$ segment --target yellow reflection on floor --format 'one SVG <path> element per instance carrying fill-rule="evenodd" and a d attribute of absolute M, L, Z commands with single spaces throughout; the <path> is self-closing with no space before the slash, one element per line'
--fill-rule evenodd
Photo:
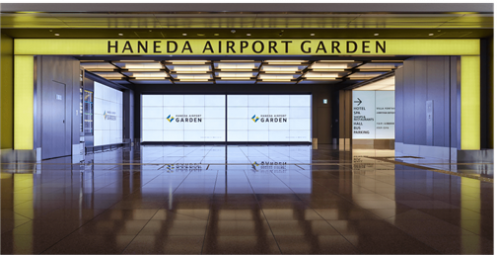
<path fill-rule="evenodd" d="M 480 226 L 481 221 L 480 216 L 481 202 L 480 193 L 480 189 L 481 181 L 462 177 L 461 180 L 461 228 L 468 230 L 478 235 L 481 233 Z M 475 242 L 479 242 L 479 239 L 476 235 L 473 239 L 471 236 L 461 236 L 462 240 L 461 245 L 461 249 L 462 253 L 478 253 L 480 252 L 473 249 L 477 246 L 479 249 L 479 245 L 475 245 Z M 476 211 L 476 214 L 470 211 Z"/>
<path fill-rule="evenodd" d="M 34 218 L 33 200 L 33 174 L 14 174 L 13 181 L 14 185 L 13 189 L 14 191 L 13 195 L 14 205 L 14 222 L 17 227 L 21 223 L 17 221 L 23 220 L 24 222 L 25 217 L 32 219 Z M 24 230 L 29 229 L 30 234 L 25 234 L 16 233 L 20 228 L 15 228 L 13 232 L 14 253 L 28 253 L 32 251 L 32 247 L 33 239 L 32 241 L 33 226 L 32 221 L 24 224 L 28 224 Z M 25 216 L 23 217 L 16 217 L 16 215 Z"/>

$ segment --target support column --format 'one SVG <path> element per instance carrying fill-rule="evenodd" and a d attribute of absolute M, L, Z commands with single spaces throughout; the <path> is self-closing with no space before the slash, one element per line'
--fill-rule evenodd
<path fill-rule="evenodd" d="M 14 87 L 13 78 L 13 38 L 1 33 L 1 68 L 0 72 L 1 82 L 0 90 L 1 100 L 0 99 L 1 107 L 0 105 L 1 113 L 0 117 L 1 127 L 1 135 L 0 139 L 1 143 L 1 149 L 12 150 L 13 146 L 13 91 Z"/>
<path fill-rule="evenodd" d="M 34 60 L 33 56 L 15 56 L 14 59 L 14 150 L 33 150 L 34 134 L 33 136 L 34 114 Z"/>
<path fill-rule="evenodd" d="M 480 136 L 481 131 L 480 124 L 481 126 L 480 111 L 480 56 L 461 56 L 461 83 L 460 91 L 461 113 L 461 150 L 480 150 Z"/>
<path fill-rule="evenodd" d="M 352 90 L 340 90 L 339 93 L 339 149 L 345 151 L 350 151 L 352 147 Z"/>

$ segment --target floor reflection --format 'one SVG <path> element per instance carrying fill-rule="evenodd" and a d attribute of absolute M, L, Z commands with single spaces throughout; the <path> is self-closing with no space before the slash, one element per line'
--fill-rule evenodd
<path fill-rule="evenodd" d="M 261 253 L 333 253 L 337 254 L 352 253 L 388 254 L 413 253 L 475 253 L 493 253 L 493 183 L 429 170 L 422 167 L 430 161 L 410 162 L 419 168 L 378 159 L 397 157 L 393 151 L 360 150 L 345 152 L 322 146 L 318 151 L 307 146 L 142 146 L 138 148 L 122 148 L 89 155 L 84 165 L 71 165 L 71 158 L 48 159 L 40 164 L 2 164 L 1 183 L 2 253 L 55 253 L 59 254 L 128 253 Z"/>

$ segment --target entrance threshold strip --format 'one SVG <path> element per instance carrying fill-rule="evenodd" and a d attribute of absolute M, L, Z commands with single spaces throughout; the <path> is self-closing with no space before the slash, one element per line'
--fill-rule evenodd
<path fill-rule="evenodd" d="M 407 166 L 424 170 L 446 174 L 460 177 L 464 177 L 479 180 L 485 182 L 494 183 L 494 180 L 491 178 L 483 177 L 478 175 L 461 173 L 454 172 L 446 170 L 442 170 L 419 165 L 391 160 L 391 157 L 366 157 L 368 158 L 382 161 L 394 164 Z M 488 164 L 492 164 L 490 163 L 452 163 L 454 164 L 448 163 L 439 163 L 438 165 L 469 165 Z M 428 163 L 422 163 L 425 164 L 430 164 Z M 435 165 L 437 164 L 433 164 L 431 165 Z"/>
<path fill-rule="evenodd" d="M 89 163 L 91 164 L 83 163 L 53 163 L 31 162 L 17 162 L 7 163 L 3 162 L 5 163 L 0 163 L 0 165 L 4 165 L 17 164 L 21 165 L 25 164 L 30 165 L 30 164 L 37 165 L 171 165 L 180 164 L 203 165 L 251 165 L 254 163 Z M 416 165 L 403 162 L 388 160 L 381 158 L 371 158 L 369 159 L 380 160 L 386 163 L 376 162 L 347 163 L 289 163 L 286 165 L 301 165 L 324 166 L 348 165 L 365 164 L 385 165 L 396 164 L 412 166 Z M 469 163 L 427 163 L 423 162 L 418 164 L 429 165 L 492 165 L 494 164 L 489 162 Z M 416 168 L 423 168 L 420 166 Z"/>
<path fill-rule="evenodd" d="M 76 166 L 103 165 L 138 166 L 153 166 L 151 165 L 162 166 L 158 169 L 161 169 L 167 165 L 207 165 L 206 171 L 211 165 L 245 165 L 250 166 L 254 163 L 207 163 L 169 163 L 171 164 L 163 163 L 93 163 L 89 164 L 81 163 L 74 164 L 68 163 L 38 163 L 20 162 L 18 163 L 0 163 L 0 165 L 10 165 L 14 164 L 23 165 L 67 165 Z M 474 179 L 486 182 L 492 183 L 495 181 L 491 178 L 483 177 L 478 175 L 472 174 L 459 173 L 450 171 L 437 169 L 419 165 L 390 160 L 391 157 L 368 157 L 368 158 L 385 162 L 386 163 L 365 163 L 368 164 L 374 164 L 377 166 L 394 164 L 407 166 L 419 169 L 431 171 L 445 174 Z M 303 170 L 305 169 L 300 166 L 334 166 L 338 165 L 347 166 L 352 166 L 356 164 L 365 164 L 363 163 L 291 163 L 286 165 L 295 166 Z M 482 165 L 480 164 L 488 165 L 492 163 L 433 163 L 430 165 Z M 377 169 L 380 170 L 390 170 L 395 171 L 395 169 Z M 326 171 L 326 169 L 321 169 L 318 171 Z M 425 165 L 431 163 L 421 163 Z M 350 171 L 355 169 L 346 169 Z"/>

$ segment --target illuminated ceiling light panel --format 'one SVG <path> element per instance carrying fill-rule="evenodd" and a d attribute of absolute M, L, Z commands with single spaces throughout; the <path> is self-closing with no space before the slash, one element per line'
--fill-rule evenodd
<path fill-rule="evenodd" d="M 308 78 L 333 78 L 331 79 L 338 78 L 340 75 L 337 73 L 324 73 L 312 72 L 308 72 L 304 74 L 303 77 Z"/>
<path fill-rule="evenodd" d="M 166 77 L 168 76 L 167 73 L 163 72 L 141 72 L 137 73 L 132 73 L 132 76 L 135 77 Z"/>
<path fill-rule="evenodd" d="M 220 77 L 221 80 L 251 80 L 252 77 Z"/>
<path fill-rule="evenodd" d="M 87 71 L 94 72 L 114 72 L 119 68 L 115 67 L 113 68 L 83 68 Z"/>
<path fill-rule="evenodd" d="M 263 79 L 260 81 L 265 82 L 284 82 L 293 83 L 295 82 L 289 79 Z"/>
<path fill-rule="evenodd" d="M 212 78 L 213 77 L 209 74 L 201 75 L 193 75 L 183 74 L 179 74 L 175 77 L 178 79 L 183 80 L 207 80 Z"/>
<path fill-rule="evenodd" d="M 170 70 L 179 73 L 206 73 L 211 70 L 211 67 L 208 65 L 193 65 L 195 66 L 189 65 L 191 66 L 175 66 Z"/>
<path fill-rule="evenodd" d="M 135 80 L 164 80 L 167 78 L 165 77 L 135 77 Z"/>
<path fill-rule="evenodd" d="M 280 74 L 279 74 L 261 74 L 259 75 L 260 79 L 265 80 L 270 80 L 268 79 L 275 80 L 289 80 L 294 79 L 299 77 L 299 75 Z"/>
<path fill-rule="evenodd" d="M 217 68 L 222 70 L 223 71 L 229 71 L 246 70 L 250 70 L 257 69 L 256 64 L 252 62 L 250 63 L 217 63 Z"/>
<path fill-rule="evenodd" d="M 162 70 L 163 69 L 153 68 L 141 68 L 139 69 L 133 68 L 131 69 L 125 69 L 129 72 L 155 72 L 153 71 L 157 72 Z"/>
<path fill-rule="evenodd" d="M 338 79 L 340 77 L 332 77 L 326 76 L 322 77 L 318 76 L 312 76 L 308 77 L 302 77 L 306 80 L 311 80 L 318 81 L 316 80 L 323 81 L 328 81 L 326 80 L 330 81 Z"/>
<path fill-rule="evenodd" d="M 317 62 L 322 63 L 356 63 L 356 61 L 354 60 L 320 60 Z"/>
<path fill-rule="evenodd" d="M 385 87 L 377 90 L 386 91 L 395 91 L 395 86 L 389 86 Z"/>
<path fill-rule="evenodd" d="M 313 63 L 309 68 L 313 70 L 339 70 L 343 71 L 344 69 L 348 69 L 352 67 L 350 64 L 346 63 L 323 63 L 315 62 L 317 63 Z"/>
<path fill-rule="evenodd" d="M 218 62 L 223 63 L 256 63 L 256 61 L 252 60 L 221 60 Z"/>
<path fill-rule="evenodd" d="M 122 77 L 124 76 L 120 73 L 116 72 L 93 72 L 94 74 L 104 77 L 104 78 L 109 77 Z"/>
<path fill-rule="evenodd" d="M 393 76 L 374 82 L 373 82 L 364 86 L 354 89 L 355 90 L 395 90 L 395 77 Z"/>
<path fill-rule="evenodd" d="M 237 77 L 238 78 L 242 77 L 249 78 L 255 76 L 255 73 L 249 72 L 220 72 L 219 74 L 218 72 L 218 77 L 227 78 L 233 78 Z"/>
<path fill-rule="evenodd" d="M 395 90 L 395 86 L 393 85 L 381 86 L 383 85 L 366 85 L 353 90 L 371 91 L 381 90 L 384 91 L 391 91 Z"/>
<path fill-rule="evenodd" d="M 266 60 L 263 62 L 265 62 L 269 65 L 301 65 L 307 63 L 307 61 L 303 60 Z"/>
<path fill-rule="evenodd" d="M 261 69 L 261 71 L 263 71 L 266 73 L 295 73 L 299 71 L 300 71 L 299 66 L 273 66 L 263 65 Z"/>
<path fill-rule="evenodd" d="M 203 60 L 168 60 L 167 62 L 171 63 L 173 65 L 204 65 L 208 62 L 210 62 L 211 61 Z"/>
<path fill-rule="evenodd" d="M 158 62 L 153 62 L 149 63 L 125 63 L 124 67 L 122 68 L 129 69 L 159 69 L 159 70 L 163 68 L 162 64 Z"/>

